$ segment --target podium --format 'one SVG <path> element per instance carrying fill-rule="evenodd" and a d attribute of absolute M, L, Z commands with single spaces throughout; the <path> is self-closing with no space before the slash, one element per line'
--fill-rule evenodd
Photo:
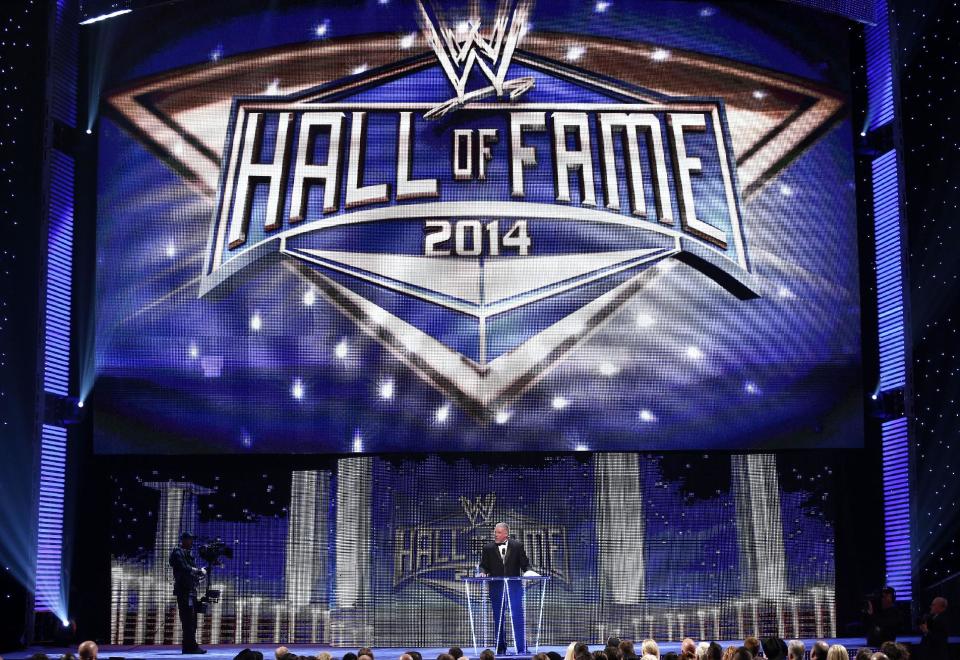
<path fill-rule="evenodd" d="M 500 627 L 505 626 L 508 618 L 513 629 L 513 607 L 524 608 L 523 597 L 519 603 L 511 602 L 509 583 L 521 583 L 525 590 L 539 584 L 539 610 L 537 614 L 536 634 L 533 654 L 539 651 L 544 606 L 547 583 L 550 576 L 537 576 L 503 577 L 463 577 L 459 579 L 464 585 L 470 622 L 470 627 L 475 658 L 479 656 L 478 638 L 477 633 L 479 628 L 481 635 L 482 646 L 486 648 L 494 647 L 500 635 Z M 489 603 L 489 592 L 491 583 L 503 583 L 502 593 L 501 610 L 506 612 L 498 621 L 492 621 L 492 625 L 488 625 L 488 617 L 494 619 Z M 487 644 L 487 633 L 493 628 L 493 645 Z M 516 634 L 513 630 L 513 645 L 518 652 Z"/>

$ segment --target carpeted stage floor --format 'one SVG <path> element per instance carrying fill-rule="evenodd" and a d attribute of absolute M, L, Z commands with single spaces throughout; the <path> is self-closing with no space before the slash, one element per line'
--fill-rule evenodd
<path fill-rule="evenodd" d="M 100 659 L 121 658 L 128 660 L 146 660 L 181 657 L 179 647 L 167 646 L 120 646 L 100 645 Z M 38 646 L 23 650 L 0 653 L 4 660 L 23 660 L 38 652 L 45 653 L 54 660 L 67 651 L 75 653 L 77 648 L 49 647 Z M 348 651 L 356 652 L 357 648 L 346 648 L 296 644 L 287 646 L 291 651 L 299 655 L 314 655 L 321 651 L 328 651 L 338 660 Z M 244 646 L 240 645 L 216 645 L 204 647 L 209 651 L 206 655 L 188 657 L 202 657 L 208 660 L 232 660 Z M 378 660 L 397 660 L 407 648 L 375 648 L 374 653 Z M 864 638 L 839 638 L 826 641 L 844 645 L 849 650 L 852 657 L 857 649 L 865 645 Z M 273 660 L 273 652 L 278 644 L 259 644 L 248 647 L 263 652 L 265 660 Z M 447 648 L 418 648 L 425 660 L 433 660 Z M 679 651 L 680 642 L 663 642 L 659 646 L 662 653 Z M 563 655 L 567 647 L 544 646 L 539 649 L 544 652 L 555 651 Z M 475 660 L 474 648 L 462 643 L 462 648 L 469 658 Z M 910 644 L 919 644 L 919 637 L 902 637 L 898 640 Z M 722 641 L 721 646 L 735 645 L 739 646 L 743 641 Z M 525 656 L 497 656 L 517 660 Z M 808 650 L 816 640 L 805 640 Z M 951 645 L 960 642 L 960 638 L 951 637 Z M 591 650 L 601 650 L 603 645 L 591 646 Z"/>

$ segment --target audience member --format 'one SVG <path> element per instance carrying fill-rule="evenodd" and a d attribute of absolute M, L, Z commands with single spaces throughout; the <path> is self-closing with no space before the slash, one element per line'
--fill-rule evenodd
<path fill-rule="evenodd" d="M 706 652 L 709 647 L 709 642 L 702 641 L 696 645 L 696 656 L 697 660 L 702 660 L 705 656 Z"/>
<path fill-rule="evenodd" d="M 895 642 L 887 641 L 880 645 L 879 651 L 883 653 L 891 660 L 906 660 L 901 657 L 901 649 L 905 650 L 905 646 L 899 645 Z"/>
<path fill-rule="evenodd" d="M 275 651 L 275 656 L 276 660 L 283 660 L 291 655 L 289 649 L 285 646 L 279 646 Z"/>
<path fill-rule="evenodd" d="M 871 656 L 874 652 L 868 647 L 860 647 L 855 657 L 855 660 L 870 660 Z"/>
<path fill-rule="evenodd" d="M 658 660 L 657 657 L 650 654 L 644 654 L 641 659 L 642 660 Z"/>
<path fill-rule="evenodd" d="M 762 640 L 762 648 L 764 656 L 769 660 L 787 660 L 787 645 L 780 637 L 772 636 Z"/>
<path fill-rule="evenodd" d="M 636 654 L 634 644 L 632 640 L 621 640 L 618 646 L 622 656 L 623 660 L 627 660 L 631 658 L 637 658 Z"/>
<path fill-rule="evenodd" d="M 821 640 L 816 642 L 811 649 L 810 654 L 810 660 L 826 660 L 829 647 L 826 642 Z"/>
<path fill-rule="evenodd" d="M 479 653 L 479 660 L 495 660 L 495 653 L 490 649 L 485 649 Z"/>
<path fill-rule="evenodd" d="M 848 650 L 843 645 L 835 644 L 829 647 L 827 655 L 827 660 L 849 660 Z"/>
<path fill-rule="evenodd" d="M 661 656 L 662 660 L 679 660 L 679 655 L 675 652 L 667 652 Z"/>
<path fill-rule="evenodd" d="M 658 645 L 656 641 L 652 639 L 644 639 L 641 646 L 641 651 L 643 655 L 649 655 L 653 656 L 658 659 L 660 658 L 660 653 Z"/>
<path fill-rule="evenodd" d="M 544 652 L 540 652 L 532 656 L 532 660 L 549 660 L 549 656 Z"/>
<path fill-rule="evenodd" d="M 558 652 L 554 651 L 549 651 L 548 650 L 547 655 L 550 660 L 563 660 L 563 658 Z"/>
<path fill-rule="evenodd" d="M 737 647 L 733 646 L 729 646 L 724 649 L 722 660 L 732 660 L 733 657 L 736 651 Z"/>
<path fill-rule="evenodd" d="M 328 652 L 319 652 L 315 655 L 316 660 L 332 660 L 332 655 Z"/>
<path fill-rule="evenodd" d="M 874 653 L 870 656 L 870 660 L 889 660 L 889 658 L 883 653 L 878 651 Z"/>
<path fill-rule="evenodd" d="M 875 604 L 873 600 L 868 600 L 863 614 L 866 631 L 867 645 L 875 647 L 880 647 L 884 641 L 894 641 L 903 628 L 903 616 L 896 604 L 896 596 L 895 591 L 892 587 L 886 586 L 880 592 L 879 604 Z"/>
<path fill-rule="evenodd" d="M 679 657 L 683 660 L 693 660 L 696 658 L 697 648 L 696 642 L 690 638 L 684 638 L 681 643 L 681 647 Z"/>
<path fill-rule="evenodd" d="M 464 656 L 464 653 L 461 648 L 457 646 L 454 646 L 449 649 L 448 654 L 452 656 L 454 660 L 458 660 Z"/>
<path fill-rule="evenodd" d="M 748 636 L 744 641 L 743 646 L 750 652 L 751 656 L 755 658 L 760 655 L 760 648 L 761 650 L 760 642 L 758 638 L 753 636 Z"/>
<path fill-rule="evenodd" d="M 97 660 L 99 650 L 97 645 L 93 640 L 88 640 L 80 643 L 78 650 L 78 655 L 81 660 Z"/>
<path fill-rule="evenodd" d="M 591 655 L 592 660 L 609 660 L 609 659 L 605 651 L 599 650 L 598 651 L 594 651 Z"/>
<path fill-rule="evenodd" d="M 791 640 L 788 645 L 788 660 L 805 660 L 806 649 L 804 641 L 799 640 Z"/>
<path fill-rule="evenodd" d="M 343 655 L 342 660 L 358 660 L 358 659 L 357 655 L 352 652 L 348 652 Z"/>
<path fill-rule="evenodd" d="M 710 642 L 704 655 L 704 660 L 722 660 L 723 652 L 721 645 L 716 642 Z"/>
<path fill-rule="evenodd" d="M 436 660 L 454 660 L 454 659 L 449 653 L 443 652 L 438 655 Z"/>
<path fill-rule="evenodd" d="M 741 646 L 736 649 L 733 654 L 732 660 L 753 660 L 753 656 L 754 657 L 749 648 L 745 646 Z"/>
<path fill-rule="evenodd" d="M 60 660 L 77 660 L 76 656 L 72 653 L 68 652 L 61 655 Z"/>
<path fill-rule="evenodd" d="M 365 654 L 360 654 L 362 655 L 359 655 L 357 660 L 374 660 L 369 655 Z"/>
<path fill-rule="evenodd" d="M 358 650 L 357 654 L 358 658 L 365 655 L 371 659 L 369 660 L 374 660 L 374 654 L 371 648 L 367 647 L 363 647 Z"/>
<path fill-rule="evenodd" d="M 949 653 L 947 614 L 948 604 L 947 598 L 937 597 L 932 600 L 928 614 L 924 616 L 919 626 L 919 630 L 922 634 L 920 645 L 921 655 L 921 660 L 947 660 Z"/>

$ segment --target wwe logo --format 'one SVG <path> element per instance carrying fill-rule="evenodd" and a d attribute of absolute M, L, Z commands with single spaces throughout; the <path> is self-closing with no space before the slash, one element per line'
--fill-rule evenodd
<path fill-rule="evenodd" d="M 491 519 L 496 498 L 495 494 L 489 494 L 484 497 L 479 496 L 472 501 L 461 495 L 459 501 L 472 526 L 476 526 L 487 522 Z"/>
<path fill-rule="evenodd" d="M 524 34 L 533 0 L 499 0 L 493 26 L 485 36 L 481 32 L 481 21 L 476 3 L 471 3 L 470 18 L 451 28 L 439 10 L 428 11 L 423 0 L 418 0 L 419 16 L 424 35 L 434 50 L 446 75 L 456 91 L 456 96 L 425 113 L 425 118 L 432 119 L 443 117 L 452 110 L 465 104 L 494 94 L 500 98 L 508 94 L 510 100 L 516 99 L 534 86 L 534 79 L 530 76 L 506 80 L 508 69 L 520 39 Z M 475 64 L 491 82 L 490 86 L 467 92 L 466 86 Z"/>

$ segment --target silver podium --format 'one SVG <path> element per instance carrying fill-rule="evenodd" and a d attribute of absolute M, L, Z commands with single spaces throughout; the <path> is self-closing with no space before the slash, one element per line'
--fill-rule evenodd
<path fill-rule="evenodd" d="M 546 587 L 550 576 L 536 576 L 504 577 L 464 577 L 460 578 L 464 585 L 470 622 L 470 627 L 475 658 L 479 656 L 479 650 L 477 632 L 480 627 L 484 647 L 489 648 L 487 634 L 489 630 L 488 618 L 493 619 L 488 603 L 489 583 L 519 581 L 523 583 L 524 591 L 534 585 L 539 583 L 539 609 L 537 620 L 535 643 L 533 647 L 534 654 L 539 651 Z M 516 604 L 511 602 L 508 585 L 504 584 L 501 609 L 507 605 L 507 615 L 501 617 L 501 622 L 493 622 L 494 631 L 493 640 L 494 646 L 499 638 L 500 630 L 498 625 L 504 625 L 509 617 L 512 632 L 512 610 L 514 606 L 524 607 L 523 602 Z M 514 650 L 518 652 L 515 631 L 513 637 Z M 474 605 L 474 596 L 478 597 L 479 605 Z"/>

